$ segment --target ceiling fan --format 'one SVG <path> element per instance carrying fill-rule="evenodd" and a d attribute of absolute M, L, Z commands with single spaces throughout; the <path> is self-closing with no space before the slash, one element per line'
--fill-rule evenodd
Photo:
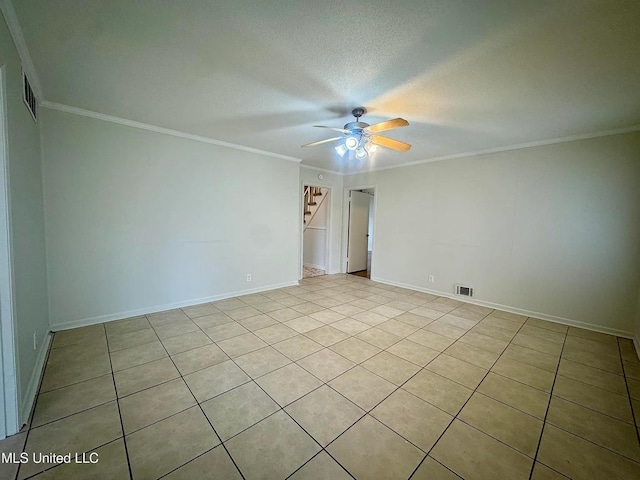
<path fill-rule="evenodd" d="M 314 127 L 328 129 L 340 132 L 344 136 L 338 136 L 327 139 L 309 143 L 301 146 L 305 148 L 344 139 L 344 143 L 335 148 L 338 153 L 342 158 L 348 151 L 354 151 L 356 159 L 363 159 L 375 151 L 378 146 L 380 146 L 398 151 L 405 152 L 411 148 L 410 144 L 378 135 L 377 133 L 407 126 L 410 124 L 402 118 L 397 118 L 371 125 L 360 121 L 360 117 L 366 113 L 365 107 L 359 107 L 352 110 L 352 114 L 356 119 L 356 121 L 348 123 L 342 128 L 315 125 Z"/>

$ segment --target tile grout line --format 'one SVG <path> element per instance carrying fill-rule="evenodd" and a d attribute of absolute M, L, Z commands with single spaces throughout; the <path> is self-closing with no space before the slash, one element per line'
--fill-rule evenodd
<path fill-rule="evenodd" d="M 532 480 L 533 472 L 534 472 L 536 463 L 543 437 L 545 428 L 547 424 L 547 419 L 553 397 L 553 393 L 558 375 L 559 370 L 562 359 L 562 356 L 568 335 L 568 329 L 567 329 L 560 353 L 556 370 L 553 380 L 549 395 L 549 399 L 543 420 L 542 428 L 540 434 L 533 461 L 529 475 L 529 480 Z"/>
<path fill-rule="evenodd" d="M 249 383 L 253 383 L 262 390 L 264 394 L 268 397 L 280 408 L 275 412 L 262 419 L 257 422 L 246 428 L 241 432 L 239 432 L 235 435 L 224 441 L 221 439 L 221 444 L 225 446 L 225 450 L 242 476 L 244 478 L 245 478 L 240 469 L 231 455 L 226 446 L 225 442 L 233 438 L 252 427 L 256 425 L 264 420 L 281 411 L 286 415 L 313 440 L 316 444 L 320 446 L 320 451 L 314 455 L 301 466 L 290 474 L 292 475 L 299 469 L 320 453 L 324 451 L 350 475 L 353 477 L 350 472 L 332 456 L 313 436 L 309 434 L 306 429 L 304 429 L 285 409 L 285 407 L 288 406 L 316 390 L 320 388 L 324 385 L 328 385 L 320 379 L 318 379 L 322 384 L 308 392 L 299 398 L 290 403 L 283 407 L 273 398 L 264 389 L 261 385 L 256 382 L 254 378 L 246 372 L 236 363 L 234 359 L 227 355 L 232 362 L 251 379 L 249 382 L 245 382 L 243 385 Z M 280 352 L 279 352 L 292 362 L 271 372 L 257 378 L 260 378 L 280 369 L 284 368 L 292 364 L 296 364 L 297 366 L 297 361 L 293 361 Z M 215 429 L 205 413 L 205 416 L 211 425 L 215 432 Z M 219 395 L 222 395 L 233 389 L 231 389 L 226 392 L 223 392 Z M 318 378 L 309 372 L 307 372 L 315 378 Z M 217 345 L 217 344 L 212 338 L 211 340 Z M 273 349 L 272 345 L 268 344 L 269 347 L 270 345 Z M 299 368 L 304 368 L 302 367 L 298 365 Z M 204 331 L 203 333 L 208 336 Z M 198 404 L 201 409 L 200 403 Z M 279 324 L 283 324 L 280 321 Z M 281 341 L 286 341 L 286 339 Z M 306 358 L 305 356 L 301 358 Z M 241 385 L 238 386 L 233 388 L 241 386 Z M 223 351 L 225 354 L 227 353 Z M 207 399 L 207 401 L 209 400 L 211 399 Z M 294 337 L 289 337 L 292 338 Z M 250 353 L 252 352 L 247 352 Z M 185 383 L 186 385 L 186 380 Z M 214 398 L 216 397 L 211 397 Z M 196 401 L 197 403 L 197 398 Z M 203 413 L 204 415 L 204 410 Z"/>
<path fill-rule="evenodd" d="M 496 359 L 486 373 L 478 383 L 462 406 L 460 407 L 455 415 L 452 415 L 451 421 L 443 431 L 438 437 L 429 450 L 427 454 L 420 464 L 416 467 L 412 473 L 409 478 L 412 478 L 425 460 L 430 454 L 454 422 L 457 419 L 462 422 L 480 432 L 486 435 L 516 451 L 520 453 L 519 451 L 496 438 L 473 426 L 468 424 L 469 423 L 464 422 L 458 418 L 459 415 L 476 392 L 479 387 L 491 372 L 491 370 L 499 360 L 508 346 L 512 342 L 509 342 L 500 355 Z M 446 465 L 442 464 L 449 470 L 459 476 L 456 472 L 452 470 Z M 517 334 L 525 323 L 523 323 L 520 327 L 516 333 Z M 435 371 L 434 373 L 438 374 Z M 454 381 L 449 379 L 447 380 Z M 426 365 L 424 368 L 426 369 Z M 434 458 L 434 460 L 438 460 Z M 448 377 L 443 377 L 446 378 Z M 465 387 L 468 388 L 470 387 Z"/>
<path fill-rule="evenodd" d="M 106 328 L 103 323 L 104 332 L 107 345 L 107 351 L 108 351 L 112 380 L 116 399 L 116 404 L 118 408 L 118 413 L 122 434 L 122 439 L 124 447 L 128 470 L 130 479 L 133 479 L 132 469 L 131 467 L 127 443 L 125 437 L 125 433 L 118 394 L 117 386 L 115 380 L 115 374 L 113 371 L 113 367 L 111 359 L 111 352 L 109 352 L 109 340 L 106 332 Z"/>
<path fill-rule="evenodd" d="M 27 477 L 21 480 L 29 480 L 37 477 L 57 468 L 59 468 L 66 464 L 63 463 L 58 463 L 54 464 L 47 464 L 50 466 L 43 470 Z M 104 447 L 120 440 L 125 437 L 118 437 L 108 441 L 93 448 L 92 450 L 96 450 L 100 448 Z M 88 451 L 82 452 L 76 452 L 79 453 L 87 453 Z"/>
<path fill-rule="evenodd" d="M 251 379 L 250 381 L 245 383 L 254 383 L 257 387 L 261 389 L 265 395 L 271 399 L 278 407 L 280 407 L 277 411 L 258 421 L 246 428 L 241 432 L 239 432 L 225 441 L 225 442 L 237 436 L 251 428 L 261 422 L 275 414 L 281 411 L 286 415 L 300 428 L 317 444 L 320 446 L 320 451 L 315 454 L 302 465 L 288 476 L 287 478 L 292 475 L 303 466 L 314 458 L 323 451 L 324 451 L 346 471 L 349 475 L 353 477 L 350 472 L 331 455 L 315 438 L 290 415 L 286 408 L 290 405 L 310 394 L 325 385 L 329 386 L 320 379 L 318 379 L 322 384 L 308 392 L 292 402 L 291 402 L 283 407 L 257 382 L 246 372 L 237 364 L 233 358 L 229 357 L 231 361 Z M 293 364 L 297 365 L 297 361 L 290 360 L 292 362 L 288 364 L 257 378 L 261 378 L 273 372 L 281 369 Z M 317 377 L 309 372 L 307 372 L 315 378 L 317 379 Z M 222 395 L 229 391 L 219 394 Z M 298 365 L 299 368 L 304 368 L 302 367 Z M 239 472 L 241 470 L 238 468 Z"/>
<path fill-rule="evenodd" d="M 582 381 L 559 373 L 558 375 L 562 377 L 587 386 L 588 387 L 596 388 L 612 395 L 617 395 L 617 396 L 625 398 L 625 396 L 611 391 L 596 385 L 591 385 L 590 383 L 586 383 Z M 507 378 L 522 385 L 525 385 L 541 392 L 548 393 L 547 391 L 529 384 L 520 381 L 497 372 L 491 372 L 503 378 Z M 612 418 L 617 418 L 605 413 L 601 412 L 592 408 L 585 406 L 573 401 L 566 398 L 560 397 L 564 400 L 574 403 L 588 409 L 608 416 Z M 529 365 L 525 363 L 522 365 L 527 365 L 531 367 L 538 368 L 533 365 Z M 539 369 L 549 373 L 553 373 L 547 370 Z M 516 360 L 511 360 L 518 363 L 523 363 Z M 556 376 L 554 373 L 554 378 Z M 584 365 L 587 366 L 589 365 Z M 620 420 L 623 421 L 625 420 Z"/>
<path fill-rule="evenodd" d="M 618 351 L 619 351 L 622 369 L 629 402 L 635 429 L 637 438 L 640 444 L 640 425 L 637 423 L 640 419 L 636 418 L 635 411 L 633 407 L 633 402 L 629 388 L 629 385 L 627 380 L 626 373 L 625 365 L 620 346 L 620 341 L 618 337 L 617 341 Z"/>
<path fill-rule="evenodd" d="M 156 478 L 159 480 L 167 477 L 181 468 L 189 463 L 190 463 L 208 454 L 213 451 L 217 448 L 222 446 L 222 442 L 221 444 L 215 446 L 198 455 L 184 464 L 180 465 L 174 469 L 166 473 L 161 475 L 162 476 Z M 192 408 L 194 407 L 189 407 Z"/>
<path fill-rule="evenodd" d="M 59 391 L 65 388 L 78 385 L 87 381 L 88 381 L 105 376 L 110 375 L 111 375 L 111 372 L 107 373 L 105 373 L 94 377 L 79 381 L 80 382 L 75 382 L 43 392 L 38 391 L 38 395 L 37 396 L 50 393 Z M 108 356 L 108 351 L 107 354 Z"/>
<path fill-rule="evenodd" d="M 103 406 L 109 403 L 114 401 L 114 398 L 95 405 L 89 406 L 91 407 L 84 408 L 73 413 L 67 414 L 58 418 L 54 419 L 33 427 L 34 429 L 46 426 L 56 422 L 60 420 L 66 419 L 76 414 L 86 412 L 95 408 Z M 96 378 L 101 378 L 99 377 L 93 377 Z M 107 375 L 102 375 L 105 376 Z M 92 380 L 94 379 L 89 379 Z"/>
<path fill-rule="evenodd" d="M 574 363 L 605 373 L 622 377 L 623 375 L 619 374 L 597 367 L 590 365 L 574 360 L 565 357 L 564 360 Z M 520 348 L 533 351 L 539 354 L 550 356 L 555 356 L 530 347 L 526 347 L 518 344 L 512 344 Z M 534 364 L 530 366 L 535 366 Z M 571 336 L 574 337 L 576 336 Z M 523 363 L 525 362 L 520 362 Z"/>
<path fill-rule="evenodd" d="M 121 418 L 117 395 L 117 389 L 115 385 L 115 381 L 113 377 L 113 370 L 112 372 L 85 380 L 81 382 L 77 382 L 60 388 L 45 392 L 43 393 L 48 393 L 54 391 L 59 390 L 68 386 L 77 385 L 80 383 L 98 378 L 109 375 L 111 375 L 114 388 L 114 392 L 116 396 L 115 400 L 117 404 L 118 408 L 118 415 L 121 425 L 122 433 L 122 437 L 118 437 L 103 444 L 96 446 L 91 450 L 96 450 L 114 442 L 122 438 L 125 449 L 130 478 L 131 478 L 131 471 L 129 463 L 128 454 L 126 449 L 126 445 L 124 441 L 124 431 Z M 107 404 L 114 401 L 113 399 L 108 401 L 79 411 L 56 419 L 33 428 L 29 427 L 29 432 L 33 429 L 42 427 L 46 425 L 49 425 L 59 420 L 65 419 L 77 414 L 85 412 L 90 410 Z M 30 476 L 25 478 L 25 480 L 32 478 L 45 472 L 60 466 L 64 464 L 54 464 L 49 468 L 45 468 L 45 469 Z M 108 340 L 106 337 L 106 330 L 105 333 L 105 339 L 107 343 L 107 353 L 110 357 L 108 350 Z M 85 342 L 80 342 L 76 344 L 65 345 L 68 346 L 79 345 Z M 47 363 L 49 358 L 48 355 L 44 365 L 48 364 Z M 39 392 L 36 398 L 36 402 L 37 404 L 37 399 L 40 395 Z M 35 409 L 36 405 L 34 405 L 33 411 L 35 414 Z M 103 325 L 103 330 L 104 332 L 104 324 L 100 324 Z M 26 439 L 25 441 L 25 447 L 26 445 Z M 86 453 L 87 451 L 82 453 Z M 111 361 L 110 364 L 111 367 Z"/>
<path fill-rule="evenodd" d="M 222 446 L 238 472 L 243 479 L 245 479 L 244 475 L 240 469 L 220 436 L 217 432 L 211 421 L 206 414 L 203 409 L 201 404 L 198 400 L 188 384 L 184 378 L 181 372 L 169 354 L 161 340 L 159 339 L 162 346 L 165 350 L 169 358 L 178 372 L 182 381 L 191 394 L 197 406 L 202 414 L 209 424 L 220 443 L 219 445 Z M 195 457 L 184 463 L 180 465 L 173 470 L 161 476 L 169 475 L 168 474 L 186 465 L 198 457 Z M 217 445 L 202 454 L 203 455 L 217 447 Z M 153 329 L 157 336 L 157 333 L 148 318 L 147 318 Z M 201 331 L 200 327 L 196 324 Z M 188 408 L 193 408 L 193 406 Z M 165 419 L 159 420 L 161 421 Z"/>
<path fill-rule="evenodd" d="M 363 418 L 368 415 L 372 416 L 369 414 L 379 405 L 401 388 L 401 386 L 408 382 L 412 378 L 422 371 L 426 366 L 425 364 L 425 367 L 421 367 L 417 372 L 412 375 L 400 385 L 396 385 L 375 373 L 367 369 L 365 368 L 367 367 L 362 367 L 362 363 L 366 362 L 369 358 L 373 358 L 371 357 L 368 358 L 359 363 L 357 363 L 347 371 L 351 370 L 357 366 L 360 366 L 368 371 L 374 375 L 388 382 L 396 387 L 395 389 L 386 396 L 370 409 L 368 411 L 361 408 L 365 413 L 362 417 L 359 418 L 359 419 L 346 429 L 337 437 L 331 441 L 329 445 L 334 442 L 340 437 L 343 435 L 357 423 Z M 406 439 L 403 435 L 400 434 L 390 427 L 378 419 L 374 417 L 371 417 L 376 421 L 377 421 L 393 432 L 401 438 L 415 446 L 418 450 L 423 451 L 422 449 L 414 444 L 410 440 Z M 325 385 L 344 398 L 348 401 L 352 403 L 353 403 L 351 400 L 346 397 L 340 392 L 336 390 L 330 385 L 329 386 L 328 382 L 324 382 L 324 386 Z M 290 403 L 292 404 L 316 390 L 321 387 L 317 387 L 317 388 L 307 393 L 293 402 Z M 309 436 L 315 440 L 316 439 L 312 436 L 300 425 L 298 423 L 295 419 L 291 419 L 298 424 Z M 334 459 L 338 464 L 342 466 L 326 449 L 325 447 L 322 447 L 330 457 Z M 444 351 L 440 351 L 439 354 L 428 362 L 427 365 L 436 359 L 440 354 L 444 353 Z M 359 333 L 355 335 L 350 335 L 350 337 L 344 340 L 348 340 L 350 338 L 357 338 L 358 334 L 363 333 L 361 332 L 357 332 Z M 428 455 L 427 453 L 423 459 L 418 466 L 421 464 Z M 374 325 L 369 328 L 363 331 L 367 331 L 376 326 Z M 421 330 L 424 327 L 420 327 L 415 331 Z M 381 349 L 381 352 L 377 352 L 380 353 L 387 350 L 385 349 Z M 298 360 L 294 361 L 292 362 L 297 364 Z M 288 413 L 283 407 L 282 409 L 288 414 Z M 458 340 L 454 340 L 452 344 L 456 342 Z M 347 372 L 344 372 L 337 376 L 339 376 Z M 434 319 L 430 319 L 433 321 L 429 323 L 433 323 Z M 330 347 L 326 347 L 323 349 L 327 349 Z M 375 345 L 373 345 L 377 348 L 380 348 Z M 414 395 L 409 392 L 406 392 L 412 395 Z M 448 313 L 444 313 L 443 316 L 447 314 Z M 305 336 L 303 335 L 305 334 L 301 333 L 299 334 Z M 339 354 L 337 355 L 341 355 L 337 352 L 333 352 Z M 303 358 L 307 358 L 303 356 L 300 360 Z M 458 308 L 459 307 L 455 307 L 452 311 L 456 308 Z M 313 355 L 313 353 L 309 355 L 307 356 Z M 387 321 L 390 320 L 388 317 Z M 437 409 L 438 407 L 433 406 Z M 425 400 L 421 399 L 419 399 L 423 401 Z M 345 317 L 348 318 L 352 318 L 350 317 Z M 324 324 L 327 325 L 331 325 L 329 324 Z M 285 367 L 281 367 L 279 368 L 283 368 Z M 364 341 L 367 343 L 369 342 Z M 447 413 L 448 415 L 448 412 L 444 412 Z M 320 328 L 322 327 L 317 327 Z M 336 342 L 339 343 L 341 342 Z M 424 347 L 427 348 L 429 347 Z M 318 352 L 313 352 L 316 353 Z M 347 357 L 342 357 L 345 358 Z M 408 362 L 411 363 L 413 362 Z M 464 387 L 467 388 L 469 387 Z M 430 402 L 425 402 L 428 403 Z M 255 422 L 258 423 L 260 422 Z"/>
<path fill-rule="evenodd" d="M 571 404 L 576 405 L 584 409 L 601 415 L 606 417 L 628 425 L 635 426 L 635 425 L 631 423 L 603 412 L 591 407 L 583 405 L 575 401 L 562 397 L 558 395 L 553 395 L 556 397 L 566 402 Z M 584 385 L 591 386 L 591 385 L 581 382 L 577 380 L 573 380 Z M 605 392 L 615 394 L 603 389 L 599 389 Z M 573 379 L 568 377 L 564 377 L 563 375 L 558 375 L 565 378 Z M 624 398 L 623 395 L 614 394 L 619 396 Z M 561 428 L 555 425 L 553 427 Z M 598 388 L 597 386 L 593 388 Z M 572 434 L 576 435 L 575 433 Z"/>
<path fill-rule="evenodd" d="M 564 360 L 595 370 L 596 370 L 600 373 L 603 373 L 613 375 L 620 377 L 624 377 L 624 375 L 591 365 L 575 360 L 565 357 L 564 356 Z M 589 352 L 585 350 L 584 352 L 593 355 L 598 355 L 598 353 L 590 352 Z M 608 358 L 612 358 L 614 357 L 610 357 Z"/>
<path fill-rule="evenodd" d="M 637 464 L 640 463 L 638 460 L 628 457 L 627 455 L 615 450 L 611 449 L 610 447 L 599 444 L 592 440 L 558 426 L 551 423 L 549 424 L 558 429 L 570 435 L 580 439 L 593 445 L 597 447 L 608 451 L 616 455 L 627 459 Z M 562 397 L 557 397 L 567 402 L 578 406 L 591 411 L 602 415 L 622 423 L 629 424 L 629 423 L 619 419 L 620 418 L 613 417 L 607 414 L 591 408 L 585 406 L 573 401 L 565 399 Z M 566 478 L 566 476 L 555 469 L 547 465 L 542 462 L 539 462 L 555 472 L 556 472 Z M 637 427 L 636 429 L 637 435 L 640 442 L 640 432 L 637 432 Z M 615 337 L 618 343 L 619 341 L 619 337 Z M 632 416 L 633 414 L 633 407 L 631 406 Z M 620 357 L 620 361 L 623 363 L 622 357 Z M 546 419 L 543 428 L 547 424 Z M 632 427 L 636 428 L 636 425 L 632 425 Z M 628 397 L 631 402 L 630 394 Z M 604 391 L 608 391 L 604 389 L 600 389 Z M 580 383 L 584 383 L 577 380 Z M 570 378 L 569 376 L 565 378 Z M 584 385 L 589 385 L 588 383 Z M 612 391 L 608 393 L 613 393 Z M 542 433 L 540 438 L 542 438 Z M 562 360 L 562 357 L 559 359 Z M 559 374 L 557 375 L 564 376 Z M 626 378 L 625 383 L 626 385 Z M 628 390 L 628 383 L 627 388 Z M 566 336 L 569 337 L 569 335 Z M 619 348 L 619 342 L 618 346 Z M 555 384 L 555 378 L 554 381 Z"/>
<path fill-rule="evenodd" d="M 393 384 L 393 382 L 390 382 L 382 377 L 381 377 L 374 372 L 372 372 L 364 367 L 367 371 L 392 384 L 396 388 L 376 404 L 371 408 L 367 410 L 361 409 L 365 411 L 365 415 L 359 419 L 346 429 L 339 435 L 334 439 L 326 446 L 328 446 L 333 443 L 342 436 L 364 417 L 368 415 L 372 417 L 376 421 L 380 423 L 404 440 L 412 445 L 420 451 L 424 452 L 424 450 L 419 447 L 389 426 L 377 418 L 372 416 L 371 412 L 392 395 L 402 388 L 402 386 L 409 382 L 413 378 L 419 374 L 422 371 L 426 369 L 426 366 L 432 362 L 441 355 L 445 351 L 440 351 L 440 352 L 423 367 L 422 367 L 416 372 L 408 378 L 400 385 Z M 418 397 L 410 392 L 406 392 L 408 393 L 436 408 L 451 416 L 448 412 L 445 412 L 438 407 L 435 406 L 425 400 Z M 347 401 L 352 401 L 346 397 L 340 392 L 336 390 L 330 385 L 327 382 L 326 385 L 337 393 L 345 398 Z M 425 456 L 416 468 L 417 469 L 424 461 L 428 456 L 428 451 Z M 362 366 L 362 363 L 366 362 L 369 359 L 366 359 L 361 362 L 357 364 L 351 368 L 355 368 L 355 366 Z M 451 424 L 456 417 L 456 416 L 452 416 L 452 419 Z M 439 376 L 439 373 L 431 372 Z M 415 474 L 415 470 L 413 471 L 411 475 Z M 444 430 L 443 432 L 438 439 L 444 434 Z M 350 338 L 355 337 L 353 334 Z M 422 329 L 421 326 L 418 330 Z M 403 391 L 407 391 L 404 388 Z M 452 344 L 456 342 L 454 341 Z M 381 351 L 387 351 L 386 350 Z M 429 347 L 424 347 L 427 348 Z M 413 362 L 408 362 L 411 363 Z M 445 378 L 447 377 L 442 377 Z M 469 387 L 464 387 L 467 388 Z M 446 427 L 445 430 L 446 432 Z M 435 447 L 435 442 L 434 445 Z"/>
<path fill-rule="evenodd" d="M 295 423 L 314 441 L 320 446 L 321 450 L 322 451 L 326 451 L 324 452 L 328 455 L 345 470 L 348 474 L 352 476 L 350 472 L 336 459 L 326 450 L 326 447 L 324 447 L 305 429 L 293 418 L 285 408 L 301 399 L 325 385 L 332 390 L 350 402 L 353 403 L 351 400 L 346 397 L 340 392 L 337 391 L 331 387 L 328 383 L 329 382 L 325 382 L 321 379 L 317 379 L 323 383 L 319 386 L 306 393 L 292 402 L 291 402 L 284 407 L 281 407 L 279 411 L 281 410 Z M 331 441 L 329 445 L 339 438 L 341 436 L 347 431 L 351 428 L 363 418 L 378 405 L 388 398 L 388 397 L 400 388 L 400 387 L 395 385 L 391 382 L 388 383 L 390 383 L 396 387 L 390 394 L 383 398 L 380 402 L 370 409 L 368 410 L 370 411 L 365 410 L 358 406 L 358 408 L 360 408 L 366 413 L 356 421 L 337 437 Z M 269 372 L 262 376 L 265 376 L 273 372 L 286 367 L 292 364 L 296 364 L 299 368 L 301 368 L 311 375 L 315 378 L 318 378 L 310 372 L 309 372 L 301 366 L 297 364 L 298 361 L 308 357 L 318 352 L 316 351 L 306 356 L 302 357 L 299 359 L 294 361 L 290 359 L 292 363 L 290 363 L 271 372 Z M 261 385 L 260 385 L 249 375 L 248 375 L 252 382 L 256 384 L 264 393 L 276 403 L 276 405 L 280 406 L 280 404 L 274 399 L 263 389 Z M 315 455 L 296 470 L 290 475 L 292 475 L 303 466 L 320 453 L 319 451 L 316 455 Z M 263 418 L 259 421 L 242 431 L 245 431 L 259 423 L 265 419 Z M 234 363 L 239 368 L 243 371 L 245 371 L 232 359 L 234 358 L 229 357 Z M 349 371 L 358 366 L 362 365 L 357 363 L 355 365 L 348 370 L 346 371 Z M 371 373 L 386 381 L 388 381 L 373 372 L 369 372 Z M 321 351 L 329 348 L 322 345 L 320 345 L 324 347 L 318 351 Z M 297 332 L 298 334 L 303 336 L 307 338 L 303 333 Z M 278 412 L 275 412 L 264 418 L 269 417 Z M 355 337 L 355 335 L 350 335 L 349 339 Z M 370 326 L 370 328 L 365 330 L 364 331 L 368 330 L 374 326 Z M 333 352 L 341 356 L 338 352 Z M 234 436 L 238 435 L 243 432 L 239 432 L 239 433 L 235 435 Z M 338 375 L 339 376 L 347 372 L 343 372 L 342 374 Z M 283 321 L 278 323 L 283 324 Z M 219 395 L 221 395 L 227 392 L 224 392 Z M 272 344 L 268 346 L 271 346 L 273 349 Z M 285 339 L 284 341 L 288 340 L 289 339 Z M 394 431 L 394 433 L 396 433 L 397 434 L 398 433 Z M 405 438 L 401 436 L 401 438 L 403 438 L 404 439 Z M 347 317 L 345 318 L 349 318 L 351 317 Z M 328 325 L 330 324 L 326 324 L 324 325 Z M 275 343 L 279 343 L 281 342 L 277 342 Z M 419 373 L 419 371 L 415 373 Z M 322 327 L 317 327 L 320 328 Z M 358 332 L 361 333 L 363 332 Z M 289 337 L 292 338 L 294 337 Z M 247 352 L 250 353 L 252 352 Z M 214 398 L 216 397 L 211 397 Z"/>
<path fill-rule="evenodd" d="M 625 397 L 624 395 L 612 391 L 603 387 L 584 382 L 582 380 L 573 378 L 558 372 L 554 377 L 558 375 L 592 388 L 596 388 L 610 394 Z M 600 411 L 594 409 L 590 407 L 582 405 L 571 400 L 560 397 L 564 400 L 581 406 L 588 409 L 621 421 L 624 421 Z M 592 366 L 571 360 L 565 359 L 566 360 L 575 363 L 583 367 L 592 368 L 599 370 L 600 372 L 609 373 L 623 378 L 623 375 L 620 375 L 593 367 Z M 511 378 L 497 372 L 493 372 L 493 373 L 502 377 L 507 378 L 545 393 L 547 392 L 539 388 Z M 551 373 L 555 373 L 530 364 L 528 364 L 516 359 L 511 359 L 512 361 Z M 534 349 L 529 349 L 541 354 L 550 355 Z M 555 371 L 558 371 L 560 362 L 563 358 L 559 356 L 558 366 Z M 528 348 L 527 346 L 522 348 Z"/>
<path fill-rule="evenodd" d="M 353 479 L 355 480 L 354 475 L 345 468 L 330 452 L 325 449 L 327 448 L 320 445 L 322 449 L 314 455 L 295 470 L 285 478 L 285 480 L 289 479 L 304 467 L 308 464 L 315 458 L 319 456 L 323 452 L 334 461 L 335 461 L 337 465 Z M 307 431 L 303 429 L 307 435 L 311 436 Z M 298 426 L 302 427 L 298 423 Z M 315 438 L 311 437 L 313 438 L 315 442 Z"/>
<path fill-rule="evenodd" d="M 631 458 L 624 454 L 603 445 L 601 445 L 591 440 L 580 435 L 553 424 L 552 425 L 556 428 L 592 444 L 596 446 L 607 450 L 617 455 L 621 456 L 630 460 L 636 463 L 640 463 L 638 460 Z M 590 411 L 607 417 L 622 423 L 628 424 L 630 423 L 618 418 L 592 408 L 562 397 L 556 397 L 573 404 Z M 552 396 L 553 386 L 549 393 L 538 388 L 503 375 L 496 372 L 489 372 L 494 374 L 537 390 L 546 394 L 548 393 L 550 397 L 549 404 L 550 404 Z M 479 394 L 484 395 L 490 398 L 495 401 L 514 409 L 527 415 L 533 418 L 540 420 L 539 418 L 534 416 L 529 413 L 519 409 L 519 408 L 512 406 L 481 392 L 478 392 Z M 571 377 L 567 377 L 559 373 L 556 375 L 554 375 L 554 384 L 558 374 L 563 377 L 568 378 L 584 385 L 596 388 L 608 393 L 623 396 L 600 387 L 594 386 L 572 378 Z M 487 435 L 508 446 L 509 446 L 513 449 L 515 448 L 485 432 L 483 432 Z M 559 370 L 560 361 L 562 360 L 562 351 L 558 359 L 558 365 L 556 369 Z M 459 420 L 478 430 L 483 431 L 474 426 L 469 424 L 463 420 Z M 512 360 L 518 363 L 523 363 L 516 360 Z M 535 350 L 533 350 L 539 353 L 545 353 Z M 502 353 L 498 359 L 498 360 L 502 357 Z M 588 365 L 579 364 L 587 367 Z M 460 385 L 465 386 L 455 381 L 454 381 Z M 545 419 L 544 421 L 545 425 L 547 423 Z M 631 425 L 634 427 L 636 425 Z"/>
<path fill-rule="evenodd" d="M 552 423 L 547 423 L 557 429 L 562 431 L 572 436 L 582 440 L 587 443 L 589 443 L 601 449 L 608 451 L 616 456 L 621 457 L 639 465 L 640 465 L 640 461 L 630 457 L 629 456 L 618 451 L 614 450 L 610 447 L 599 444 L 594 441 L 587 438 L 583 437 L 579 434 L 570 431 L 565 428 L 560 427 Z M 555 471 L 556 470 L 545 464 L 544 465 L 551 469 Z M 543 462 L 537 461 L 541 464 Z"/>

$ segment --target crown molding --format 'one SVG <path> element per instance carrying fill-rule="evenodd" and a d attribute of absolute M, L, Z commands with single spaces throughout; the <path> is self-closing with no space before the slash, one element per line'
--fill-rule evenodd
<path fill-rule="evenodd" d="M 418 165 L 426 163 L 463 158 L 522 149 L 589 139 L 640 131 L 640 125 L 635 125 L 628 127 L 569 136 L 511 145 L 494 148 L 436 157 L 417 161 L 403 163 L 391 166 L 346 173 L 330 170 L 303 164 L 301 159 L 231 143 L 207 137 L 190 134 L 175 130 L 104 114 L 62 104 L 46 101 L 42 101 L 39 106 L 51 109 L 141 129 L 172 136 L 234 149 L 299 163 L 301 167 L 313 170 L 341 176 L 349 176 Z"/>
<path fill-rule="evenodd" d="M 11 0 L 0 0 L 0 9 L 5 19 L 8 28 L 22 63 L 22 67 L 28 78 L 31 86 L 37 98 L 41 100 L 44 98 L 41 85 L 33 62 L 30 55 Z"/>
<path fill-rule="evenodd" d="M 262 150 L 231 143 L 207 137 L 190 134 L 183 132 L 140 122 L 100 113 L 80 108 L 48 101 L 44 101 L 39 105 L 42 107 L 75 115 L 82 116 L 113 123 L 171 136 L 233 149 L 289 161 L 300 163 L 301 159 Z"/>
<path fill-rule="evenodd" d="M 37 98 L 41 100 L 39 105 L 43 107 L 64 112 L 128 126 L 163 134 L 257 154 L 299 163 L 306 168 L 341 176 L 348 176 L 411 166 L 440 161 L 456 159 L 555 144 L 601 137 L 640 131 L 640 124 L 624 128 L 600 131 L 576 135 L 510 145 L 494 148 L 455 154 L 402 163 L 390 166 L 352 172 L 340 172 L 302 164 L 302 159 L 226 142 L 208 137 L 201 136 L 130 120 L 44 100 L 41 84 L 27 47 L 26 42 L 11 0 L 0 0 L 0 10 L 4 17 L 22 63 L 22 67 L 28 77 L 32 88 Z"/>
<path fill-rule="evenodd" d="M 418 165 L 426 163 L 484 155 L 528 148 L 569 142 L 615 135 L 640 131 L 640 125 L 633 125 L 633 126 L 616 129 L 608 130 L 555 138 L 500 147 L 495 148 L 461 153 L 437 157 L 390 166 L 377 168 L 350 173 L 344 173 L 345 176 L 361 174 Z"/>

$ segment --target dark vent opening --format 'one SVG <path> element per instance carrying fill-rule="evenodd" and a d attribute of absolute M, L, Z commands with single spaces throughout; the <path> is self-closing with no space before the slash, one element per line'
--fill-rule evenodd
<path fill-rule="evenodd" d="M 28 79 L 25 73 L 23 71 L 23 100 L 25 104 L 29 110 L 35 122 L 37 119 L 37 100 L 34 94 Z"/>
<path fill-rule="evenodd" d="M 463 296 L 472 297 L 473 297 L 473 288 L 471 287 L 460 285 L 456 285 L 456 294 Z"/>

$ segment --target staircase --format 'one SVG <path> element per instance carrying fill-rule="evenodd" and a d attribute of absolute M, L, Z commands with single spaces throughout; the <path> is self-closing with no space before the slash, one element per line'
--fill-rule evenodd
<path fill-rule="evenodd" d="M 304 204 L 303 221 L 305 230 L 315 215 L 327 196 L 328 189 L 320 188 L 322 187 L 305 186 L 303 197 L 304 199 Z"/>

